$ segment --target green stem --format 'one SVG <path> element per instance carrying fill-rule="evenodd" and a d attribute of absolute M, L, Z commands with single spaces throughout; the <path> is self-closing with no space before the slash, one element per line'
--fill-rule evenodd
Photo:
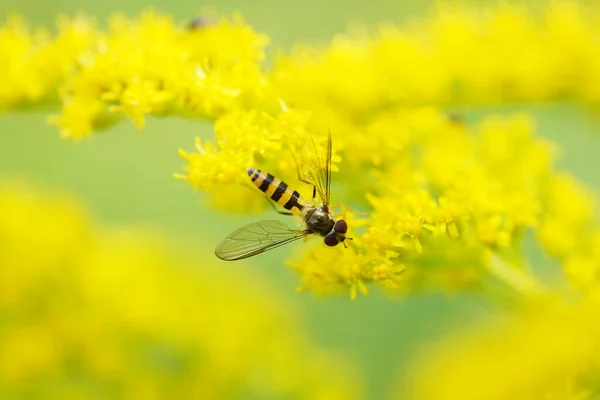
<path fill-rule="evenodd" d="M 488 265 L 488 269 L 494 276 L 520 294 L 527 296 L 532 296 L 544 294 L 549 292 L 549 289 L 547 288 L 526 270 L 510 264 L 495 254 L 492 254 Z"/>

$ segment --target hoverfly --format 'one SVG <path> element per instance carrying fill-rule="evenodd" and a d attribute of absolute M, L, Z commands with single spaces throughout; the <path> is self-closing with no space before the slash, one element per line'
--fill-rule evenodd
<path fill-rule="evenodd" d="M 328 246 L 335 246 L 345 241 L 348 227 L 346 222 L 342 219 L 335 220 L 330 209 L 331 166 L 332 150 L 331 136 L 329 133 L 325 145 L 318 147 L 311 136 L 314 152 L 309 150 L 310 162 L 304 162 L 306 168 L 303 177 L 296 160 L 299 180 L 313 187 L 313 202 L 309 202 L 302 198 L 299 193 L 281 180 L 266 172 L 252 168 L 247 168 L 247 173 L 253 184 L 269 198 L 283 207 L 286 211 L 276 211 L 281 214 L 288 215 L 299 215 L 305 223 L 305 230 L 295 230 L 276 220 L 260 221 L 243 226 L 226 237 L 215 249 L 215 255 L 219 258 L 226 261 L 238 260 L 254 256 L 316 233 L 324 238 L 324 243 Z M 317 192 L 321 200 L 321 205 L 317 207 L 316 200 Z"/>

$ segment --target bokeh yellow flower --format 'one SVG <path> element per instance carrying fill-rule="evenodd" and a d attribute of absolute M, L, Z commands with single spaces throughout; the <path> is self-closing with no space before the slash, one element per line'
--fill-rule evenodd
<path fill-rule="evenodd" d="M 422 350 L 412 364 L 411 370 L 397 381 L 396 398 L 426 400 L 443 399 L 447 400 L 456 399 L 466 400 L 475 399 L 594 399 L 599 391 L 600 330 L 596 317 L 600 311 L 597 299 L 579 304 L 558 301 L 547 305 L 535 304 L 523 307 L 520 311 L 476 326 L 470 329 L 463 329 L 430 345 L 427 349 Z"/>
<path fill-rule="evenodd" d="M 332 107 L 356 118 L 374 110 L 383 111 L 398 105 L 423 105 L 492 104 L 515 101 L 530 101 L 565 98 L 596 104 L 598 100 L 598 84 L 599 62 L 597 37 L 600 12 L 596 3 L 573 0 L 549 0 L 537 2 L 499 2 L 494 6 L 458 5 L 443 1 L 424 19 L 412 19 L 403 25 L 385 24 L 374 30 L 356 29 L 349 34 L 338 35 L 326 46 L 298 45 L 291 54 L 279 57 L 273 80 L 285 98 L 294 98 L 296 107 L 309 108 Z"/>
<path fill-rule="evenodd" d="M 0 189 L 0 397 L 10 399 L 85 398 L 204 399 L 248 397 L 277 398 L 351 399 L 360 397 L 360 384 L 351 363 L 317 347 L 309 340 L 292 306 L 282 303 L 265 284 L 239 270 L 232 276 L 205 258 L 186 256 L 159 236 L 123 228 L 98 229 L 75 199 L 61 194 L 43 193 L 20 184 L 3 182 Z"/>

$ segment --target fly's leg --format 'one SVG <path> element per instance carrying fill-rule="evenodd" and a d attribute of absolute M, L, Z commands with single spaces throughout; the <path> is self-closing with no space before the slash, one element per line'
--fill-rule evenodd
<path fill-rule="evenodd" d="M 317 186 L 312 183 L 302 178 L 298 164 L 296 163 L 297 176 L 300 181 L 308 185 L 313 187 L 313 191 L 312 196 L 313 202 L 316 202 L 316 198 Z"/>
<path fill-rule="evenodd" d="M 288 211 L 284 211 L 278 210 L 273 206 L 273 207 L 277 213 L 281 214 L 282 215 L 290 216 L 294 215 L 293 213 Z"/>

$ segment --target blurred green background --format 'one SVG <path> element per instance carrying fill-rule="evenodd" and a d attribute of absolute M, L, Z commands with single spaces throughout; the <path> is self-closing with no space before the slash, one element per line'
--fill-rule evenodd
<path fill-rule="evenodd" d="M 194 136 L 211 136 L 211 127 L 201 122 L 177 119 L 149 119 L 146 128 L 137 134 L 131 124 L 125 123 L 90 139 L 77 143 L 60 140 L 56 128 L 45 125 L 44 119 L 49 110 L 39 110 L 34 113 L 13 113 L 0 116 L 0 173 L 2 178 L 23 179 L 39 186 L 70 191 L 83 199 L 100 224 L 145 226 L 160 231 L 177 240 L 187 253 L 210 253 L 219 240 L 241 224 L 240 219 L 213 211 L 203 205 L 202 196 L 187 185 L 172 178 L 172 172 L 178 172 L 183 164 L 176 149 L 192 150 Z M 346 298 L 317 298 L 311 293 L 298 294 L 294 291 L 299 279 L 282 263 L 291 250 L 285 247 L 248 261 L 246 265 L 222 263 L 223 268 L 251 268 L 258 278 L 268 280 L 278 293 L 299 309 L 308 329 L 317 345 L 350 355 L 365 378 L 367 399 L 387 398 L 398 371 L 408 366 L 415 351 L 438 339 L 448 330 L 465 325 L 491 312 L 491 306 L 474 296 L 460 295 L 424 294 L 392 299 L 377 291 L 353 302 Z M 13 11 L 19 11 L 35 23 L 51 25 L 58 12 L 73 13 L 80 10 L 101 20 L 113 11 L 120 11 L 132 15 L 147 7 L 154 7 L 184 21 L 195 16 L 201 7 L 210 6 L 220 13 L 239 11 L 255 29 L 271 36 L 273 47 L 288 48 L 294 43 L 326 41 L 353 22 L 362 22 L 370 26 L 383 21 L 401 21 L 421 15 L 434 2 L 377 0 L 365 1 L 329 1 L 223 0 L 205 4 L 166 0 L 147 2 L 140 0 L 121 2 L 114 0 L 81 3 L 74 0 L 45 2 L 26 0 L 17 5 L 6 1 L 0 3 L 2 17 Z M 562 150 L 560 166 L 596 188 L 600 185 L 597 151 L 600 147 L 600 123 L 595 113 L 575 105 L 551 103 L 534 105 L 518 104 L 490 109 L 461 108 L 470 123 L 487 112 L 529 111 L 537 118 L 540 135 L 560 142 Z M 541 258 L 532 247 L 528 250 L 535 265 L 546 265 L 549 261 Z"/>

